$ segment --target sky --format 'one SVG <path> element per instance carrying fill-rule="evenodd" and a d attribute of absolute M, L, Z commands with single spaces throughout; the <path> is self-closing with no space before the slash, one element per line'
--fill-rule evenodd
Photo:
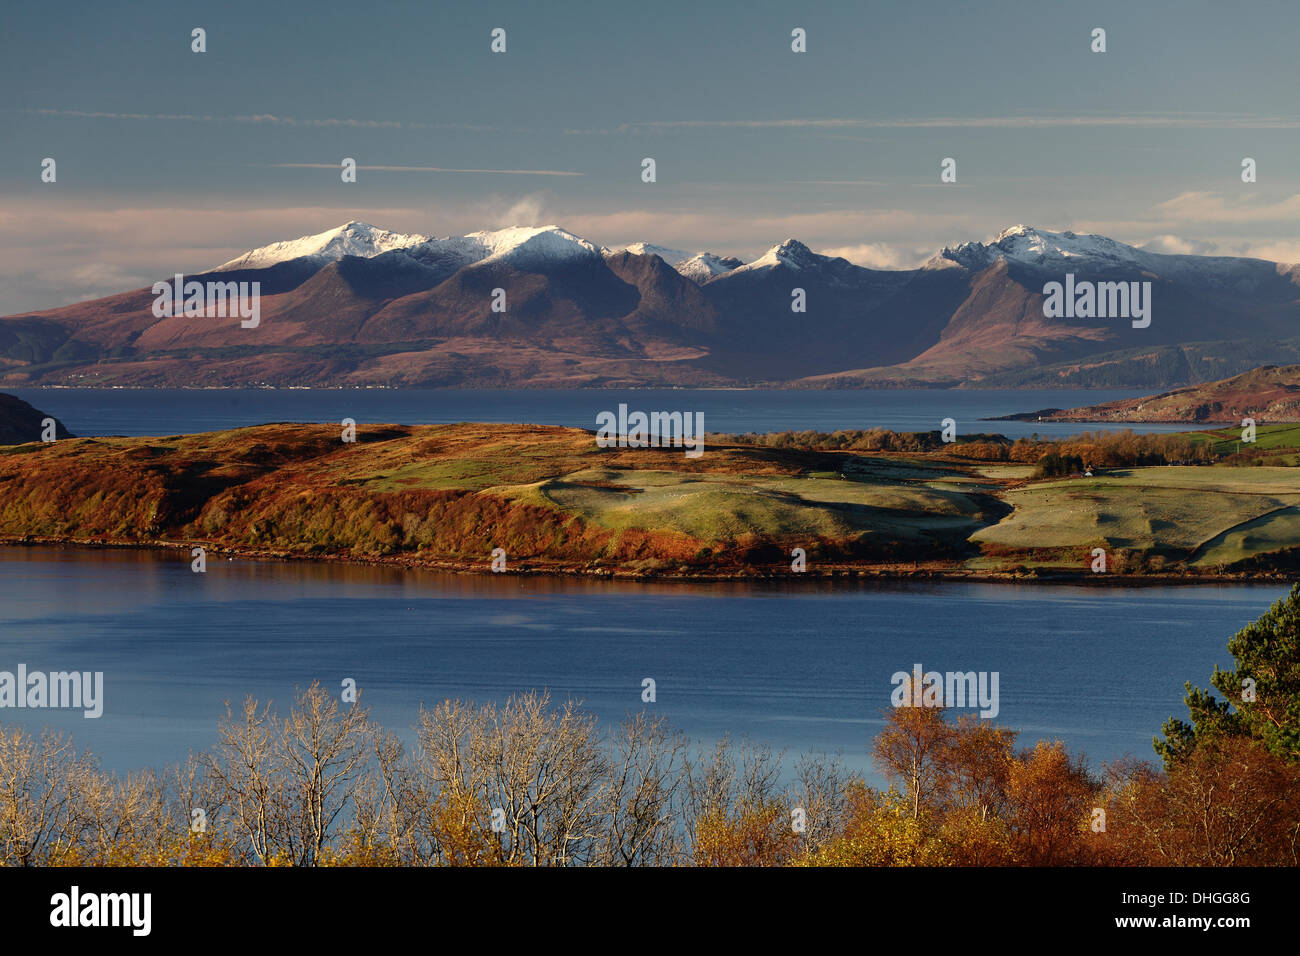
<path fill-rule="evenodd" d="M 1300 6 L 1292 0 L 1145 2 L 727 2 L 531 0 L 524 2 L 123 2 L 48 3 L 4 5 L 0 38 L 0 315 L 37 310 L 148 285 L 160 277 L 210 268 L 258 245 L 317 233 L 356 218 L 397 232 L 446 235 L 510 225 L 556 224 L 604 246 L 640 241 L 752 258 L 788 237 L 873 268 L 912 268 L 946 245 L 991 238 L 1013 224 L 1102 234 L 1156 251 L 1214 253 L 1300 262 L 1300 76 L 1295 56 Z M 354 157 L 358 181 L 342 183 L 338 163 Z M 940 163 L 955 159 L 957 182 L 940 183 Z M 1257 183 L 1241 182 L 1244 157 L 1257 162 Z M 790 50 L 794 28 L 806 30 L 807 53 Z M 194 27 L 206 30 L 206 53 L 191 52 Z M 491 31 L 505 29 L 506 53 L 491 52 Z M 44 158 L 56 159 L 56 182 L 41 182 Z M 1091 51 L 1093 29 L 1106 30 L 1106 53 Z M 641 181 L 645 157 L 655 158 L 657 182 Z"/>

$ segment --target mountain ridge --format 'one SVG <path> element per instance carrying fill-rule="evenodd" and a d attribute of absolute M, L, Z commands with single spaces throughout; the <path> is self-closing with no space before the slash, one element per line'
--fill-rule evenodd
<path fill-rule="evenodd" d="M 1172 355 L 1195 344 L 1221 376 L 1253 367 L 1231 361 L 1228 343 L 1246 337 L 1287 354 L 1284 343 L 1300 336 L 1300 267 L 1258 259 L 1153 253 L 1101 236 L 1011 226 L 989 241 L 946 247 L 917 269 L 871 269 L 787 238 L 751 260 L 637 242 L 609 249 L 555 225 L 502 228 L 444 237 L 398 233 L 353 220 L 328 231 L 258 247 L 188 280 L 260 283 L 261 322 L 255 330 L 241 328 L 237 319 L 153 315 L 149 288 L 73 305 L 0 318 L 0 384 L 253 385 L 558 387 L 605 386 L 971 387 L 985 381 L 1026 381 L 1056 374 L 1086 381 L 1097 358 L 1096 385 L 1124 370 L 1138 388 L 1189 384 L 1199 372 L 1185 361 L 1142 362 L 1143 350 Z M 1155 320 L 1150 329 L 1130 329 L 1128 323 L 1050 319 L 1043 312 L 1043 285 L 1068 273 L 1090 280 L 1151 283 Z"/>

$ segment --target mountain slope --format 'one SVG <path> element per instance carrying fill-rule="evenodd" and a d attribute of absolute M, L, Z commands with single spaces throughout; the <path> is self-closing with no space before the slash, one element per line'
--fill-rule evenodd
<path fill-rule="evenodd" d="M 1045 373 L 1048 366 L 1063 372 L 1072 363 L 1087 365 L 1090 358 L 1128 352 L 1140 354 L 1200 343 L 1203 354 L 1222 359 L 1233 355 L 1228 342 L 1249 328 L 1251 340 L 1264 345 L 1295 337 L 1300 330 L 1300 267 L 1252 259 L 1148 253 L 1105 237 L 1046 232 L 1020 225 L 1004 231 L 992 244 L 968 243 L 945 249 L 927 264 L 927 269 L 953 268 L 970 277 L 970 295 L 952 313 L 936 342 L 908 360 L 808 379 L 808 385 L 1007 385 L 1046 386 L 1059 381 Z M 1044 313 L 1044 285 L 1064 282 L 1068 273 L 1081 283 L 1120 282 L 1150 283 L 1151 325 L 1140 329 L 1123 319 L 1048 318 Z M 1138 362 L 1127 370 L 1136 386 L 1171 384 L 1159 370 Z M 1226 366 L 1239 373 L 1259 363 L 1243 360 Z M 1113 384 L 1085 377 L 1075 385 Z M 1044 375 L 1025 374 L 1042 368 Z"/>
<path fill-rule="evenodd" d="M 1239 425 L 1244 418 L 1254 418 L 1258 424 L 1300 422 L 1300 364 L 1285 366 L 1268 365 L 1227 379 L 1174 390 L 1155 395 L 1039 414 L 1035 417 L 1045 421 L 1150 422 L 1227 423 Z"/>
<path fill-rule="evenodd" d="M 912 271 L 878 271 L 854 265 L 846 260 L 817 254 L 792 238 L 776 246 L 757 259 L 705 282 L 702 291 L 719 316 L 719 331 L 730 347 L 715 351 L 708 364 L 737 379 L 787 380 L 842 368 L 851 362 L 887 364 L 904 361 L 935 342 L 960 296 L 951 293 L 933 308 L 935 275 Z M 794 312 L 795 290 L 802 290 L 804 312 Z M 961 276 L 955 283 L 942 283 L 957 292 L 965 283 Z M 909 322 L 898 323 L 900 312 L 908 313 Z"/>

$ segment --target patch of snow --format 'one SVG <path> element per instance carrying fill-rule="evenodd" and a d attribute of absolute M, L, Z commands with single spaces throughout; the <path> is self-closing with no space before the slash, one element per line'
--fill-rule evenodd
<path fill-rule="evenodd" d="M 480 261 L 504 261 L 519 266 L 566 262 L 600 256 L 600 250 L 596 245 L 554 225 L 539 227 L 511 227 L 499 230 L 472 233 L 455 241 L 465 240 L 480 247 L 485 253 Z"/>
<path fill-rule="evenodd" d="M 741 260 L 731 257 L 721 257 L 711 253 L 703 252 L 674 264 L 674 268 L 685 277 L 697 283 L 701 284 L 711 278 L 731 272 L 743 264 Z"/>
<path fill-rule="evenodd" d="M 218 267 L 215 271 L 268 268 L 278 263 L 299 259 L 307 259 L 321 265 L 350 256 L 372 258 L 388 252 L 399 252 L 426 265 L 453 269 L 489 261 L 505 261 L 521 267 L 532 267 L 598 255 L 599 251 L 595 245 L 556 226 L 532 227 L 514 227 L 441 238 L 393 233 L 365 223 L 353 221 L 323 233 L 268 245 L 251 251 Z"/>
<path fill-rule="evenodd" d="M 1055 271 L 1083 268 L 1095 270 L 1116 269 L 1136 270 L 1166 276 L 1193 271 L 1200 277 L 1234 281 L 1258 266 L 1260 260 L 1231 257 L 1155 253 L 1146 251 L 1101 235 L 1075 233 L 1071 231 L 1055 232 L 1018 224 L 1004 230 L 990 243 L 964 242 L 953 248 L 946 248 L 926 265 L 936 267 L 942 259 L 975 269 L 987 268 L 998 260 Z"/>

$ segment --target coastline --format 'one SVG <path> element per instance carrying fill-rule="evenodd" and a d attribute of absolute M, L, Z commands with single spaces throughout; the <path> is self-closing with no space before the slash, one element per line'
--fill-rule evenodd
<path fill-rule="evenodd" d="M 1069 584 L 1102 588 L 1115 587 L 1132 588 L 1181 585 L 1293 583 L 1300 579 L 1300 571 L 1210 572 L 1202 574 L 1179 572 L 1136 574 L 1034 568 L 1016 571 L 983 570 L 906 562 L 899 564 L 826 564 L 799 572 L 779 568 L 707 572 L 695 569 L 649 570 L 626 567 L 583 567 L 567 562 L 513 561 L 506 571 L 492 572 L 489 556 L 478 562 L 426 559 L 409 556 L 360 556 L 336 554 L 303 554 L 288 550 L 240 547 L 202 541 L 134 540 L 31 535 L 0 535 L 0 548 L 51 547 L 72 550 L 110 550 L 144 552 L 182 552 L 188 561 L 191 548 L 203 547 L 207 555 L 254 561 L 304 562 L 313 564 L 429 571 L 462 575 L 491 575 L 561 579 L 690 583 L 791 583 L 799 581 L 909 581 L 1020 584 Z"/>
<path fill-rule="evenodd" d="M 507 573 L 653 581 L 926 580 L 1086 583 L 1090 585 L 1285 581 L 1300 573 L 1300 493 L 1291 468 L 1140 467 L 1104 469 L 1097 475 L 1032 477 L 1033 465 L 1007 459 L 1005 445 L 970 444 L 972 458 L 945 453 L 934 435 L 898 436 L 895 445 L 875 451 L 794 447 L 730 440 L 711 445 L 708 457 L 698 460 L 664 448 L 600 447 L 587 430 L 552 426 L 469 424 L 424 426 L 364 425 L 355 436 L 321 425 L 270 425 L 166 437 L 77 439 L 13 446 L 0 453 L 0 542 L 178 550 L 200 545 L 211 553 L 256 559 L 321 561 L 489 574 L 499 551 Z M 1143 439 L 1182 460 L 1192 453 L 1174 438 Z"/>

